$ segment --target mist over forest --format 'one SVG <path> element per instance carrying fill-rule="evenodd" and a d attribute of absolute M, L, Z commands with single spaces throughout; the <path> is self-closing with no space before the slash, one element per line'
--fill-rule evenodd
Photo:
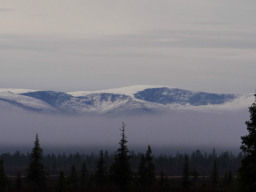
<path fill-rule="evenodd" d="M 167 114 L 141 115 L 110 117 L 102 116 L 68 115 L 36 113 L 14 108 L 6 107 L 1 107 L 0 112 L 0 125 L 1 129 L 0 142 L 0 152 L 14 152 L 18 150 L 25 152 L 30 152 L 36 133 L 38 133 L 40 138 L 40 142 L 46 153 L 49 152 L 81 152 L 86 153 L 97 152 L 102 149 L 113 151 L 115 150 L 120 138 L 120 129 L 122 121 L 126 123 L 126 133 L 128 140 L 128 146 L 130 150 L 139 151 L 144 151 L 148 144 L 152 146 L 154 154 L 165 153 L 188 152 L 198 149 L 205 151 L 211 151 L 214 147 L 218 152 L 228 150 L 235 152 L 239 152 L 241 141 L 240 137 L 246 134 L 246 128 L 244 123 L 249 117 L 247 109 L 232 111 L 221 111 L 201 112 L 176 110 Z"/>

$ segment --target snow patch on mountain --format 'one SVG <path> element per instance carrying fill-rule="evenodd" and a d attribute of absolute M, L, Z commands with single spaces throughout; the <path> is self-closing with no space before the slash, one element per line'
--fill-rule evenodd
<path fill-rule="evenodd" d="M 12 90 L 12 93 L 9 88 L 8 90 L 5 91 L 3 90 L 0 91 L 0 100 L 11 104 L 20 107 L 33 110 L 46 111 L 56 111 L 51 106 L 39 99 L 37 99 L 30 97 L 25 96 L 15 93 L 22 93 L 26 92 L 27 93 L 31 90 Z"/>
<path fill-rule="evenodd" d="M 159 88 L 166 87 L 172 89 L 170 88 L 174 88 L 174 87 L 159 85 L 134 85 L 136 86 L 132 86 L 117 88 L 104 90 L 94 91 L 84 91 L 68 92 L 68 94 L 69 94 L 76 97 L 90 95 L 88 94 L 103 93 L 107 93 L 118 94 L 125 95 L 129 96 L 133 98 L 136 93 L 140 91 L 142 91 L 146 89 L 153 88 Z"/>
<path fill-rule="evenodd" d="M 21 94 L 23 93 L 34 92 L 38 90 L 24 89 L 19 89 L 5 88 L 0 88 L 0 93 L 4 93 L 7 92 L 15 94 Z"/>
<path fill-rule="evenodd" d="M 211 104 L 196 106 L 189 104 L 188 103 L 184 105 L 178 104 L 177 103 L 165 105 L 164 107 L 164 111 L 176 110 L 195 111 L 207 112 L 211 112 L 216 111 L 214 112 L 223 111 L 232 111 L 236 110 L 247 109 L 255 100 L 254 94 L 247 94 L 243 95 L 236 95 L 238 96 L 234 99 L 226 102 L 222 104 Z"/>

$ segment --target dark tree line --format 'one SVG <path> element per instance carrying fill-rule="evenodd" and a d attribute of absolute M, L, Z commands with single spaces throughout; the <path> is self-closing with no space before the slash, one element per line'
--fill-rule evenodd
<path fill-rule="evenodd" d="M 84 155 L 78 153 L 67 155 L 63 154 L 59 155 L 51 154 L 43 156 L 43 149 L 40 147 L 38 135 L 36 137 L 33 148 L 31 153 L 26 155 L 19 152 L 12 154 L 2 154 L 0 164 L 0 190 L 11 191 L 23 189 L 27 190 L 32 189 L 35 191 L 40 191 L 49 190 L 49 186 L 56 191 L 68 191 L 102 189 L 108 189 L 111 191 L 132 191 L 135 189 L 140 190 L 163 191 L 168 190 L 171 186 L 175 187 L 179 186 L 187 190 L 195 187 L 199 176 L 210 176 L 206 180 L 209 184 L 209 188 L 217 188 L 219 181 L 219 174 L 223 174 L 222 182 L 231 184 L 231 175 L 236 172 L 231 171 L 231 167 L 235 168 L 239 166 L 240 155 L 236 156 L 229 152 L 225 152 L 219 155 L 213 150 L 211 154 L 202 153 L 198 150 L 189 154 L 182 154 L 153 156 L 151 147 L 149 144 L 145 154 L 137 154 L 130 152 L 127 146 L 127 139 L 125 133 L 125 124 L 123 124 L 121 131 L 121 139 L 119 143 L 119 147 L 114 154 L 110 154 L 101 150 L 98 155 L 94 154 Z M 12 178 L 12 188 L 5 171 L 10 167 L 10 174 L 17 170 L 15 181 Z M 169 177 L 181 175 L 180 186 L 178 181 L 175 185 L 170 182 L 180 179 Z M 2 162 L 6 162 L 5 170 Z"/>
<path fill-rule="evenodd" d="M 210 153 L 204 153 L 199 150 L 197 150 L 188 155 L 187 153 L 191 170 L 195 169 L 199 172 L 201 176 L 206 176 L 211 174 L 213 162 L 216 158 L 220 175 L 225 175 L 225 171 L 230 171 L 236 174 L 237 169 L 240 167 L 241 161 L 243 157 L 242 154 L 234 154 L 228 151 L 217 154 L 214 151 Z M 68 175 L 73 164 L 79 170 L 82 166 L 83 162 L 85 162 L 87 167 L 88 172 L 94 172 L 97 167 L 97 162 L 99 158 L 99 153 L 84 154 L 78 153 L 72 154 L 68 154 L 63 153 L 63 154 L 45 154 L 42 161 L 45 166 L 46 170 L 49 175 L 58 175 L 61 170 Z M 156 156 L 152 155 L 153 160 L 156 174 L 159 175 L 161 171 L 164 171 L 164 174 L 169 176 L 182 175 L 183 162 L 185 158 L 185 154 L 179 153 L 174 154 L 176 155 L 166 155 L 164 154 Z M 0 159 L 3 160 L 5 170 L 8 175 L 15 176 L 19 170 L 23 175 L 26 173 L 26 169 L 29 162 L 29 154 L 25 154 L 20 152 L 16 152 L 13 154 L 5 153 L 0 155 Z M 140 153 L 135 153 L 130 150 L 130 162 L 132 170 L 136 171 L 139 166 L 141 159 L 144 154 Z M 107 169 L 109 168 L 114 160 L 115 154 L 110 153 L 107 151 L 102 151 L 102 155 L 104 160 L 104 164 Z"/>

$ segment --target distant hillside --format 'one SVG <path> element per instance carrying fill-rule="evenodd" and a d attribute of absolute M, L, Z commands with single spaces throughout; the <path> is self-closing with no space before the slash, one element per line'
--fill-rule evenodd
<path fill-rule="evenodd" d="M 175 109 L 191 110 L 224 109 L 232 109 L 232 110 L 250 106 L 254 99 L 253 94 L 218 94 L 214 93 L 198 92 L 175 88 L 164 86 L 150 86 L 138 85 L 140 86 L 135 86 L 113 89 L 98 91 L 90 91 L 68 92 L 68 93 L 52 91 L 41 91 L 21 89 L 0 89 L 0 102 L 8 103 L 17 107 L 29 110 L 45 112 L 63 113 L 82 114 L 132 114 L 155 113 L 166 112 Z"/>

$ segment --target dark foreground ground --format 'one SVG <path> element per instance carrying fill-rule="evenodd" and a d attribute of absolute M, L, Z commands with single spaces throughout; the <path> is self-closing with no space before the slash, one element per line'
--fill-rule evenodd
<path fill-rule="evenodd" d="M 214 185 L 210 176 L 200 176 L 196 177 L 190 176 L 189 179 L 189 183 L 186 185 L 183 184 L 183 180 L 182 176 L 157 176 L 155 182 L 149 186 L 141 186 L 139 183 L 139 179 L 135 177 L 126 190 L 121 190 L 115 185 L 109 181 L 105 182 L 103 187 L 98 186 L 96 182 L 92 178 L 88 177 L 86 182 L 82 186 L 78 179 L 74 182 L 70 180 L 70 177 L 64 177 L 61 182 L 59 175 L 51 175 L 47 177 L 47 181 L 44 187 L 32 187 L 27 184 L 24 177 L 22 176 L 20 181 L 17 181 L 17 177 L 12 176 L 8 178 L 9 182 L 8 186 L 0 190 L 2 192 L 52 192 L 117 192 L 121 191 L 150 192 L 198 192 L 210 192 L 214 191 L 223 192 L 235 192 L 237 187 L 236 180 L 235 176 L 231 178 L 219 177 Z"/>

